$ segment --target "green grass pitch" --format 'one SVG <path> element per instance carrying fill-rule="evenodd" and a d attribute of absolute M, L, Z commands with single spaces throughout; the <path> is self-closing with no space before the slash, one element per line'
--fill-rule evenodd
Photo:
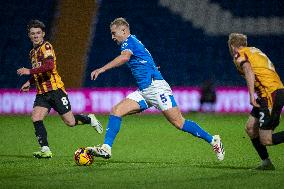
<path fill-rule="evenodd" d="M 45 120 L 49 141 L 54 157 L 50 159 L 37 159 L 32 156 L 32 152 L 38 150 L 38 145 L 34 133 L 33 125 L 29 116 L 0 116 L 0 189 L 9 188 L 13 189 L 22 188 L 130 188 L 159 188 L 163 189 L 172 188 L 270 188 L 283 188 L 284 174 L 284 144 L 269 148 L 269 153 L 276 167 L 276 171 L 255 171 L 249 170 L 259 164 L 259 159 L 244 131 L 244 125 L 248 115 L 239 115 L 201 114 L 193 113 L 185 116 L 197 122 L 211 134 L 220 134 L 224 144 L 226 152 L 225 161 L 218 162 L 210 146 L 205 142 L 186 133 L 177 130 L 173 127 L 160 115 L 136 115 L 123 118 L 122 128 L 113 146 L 111 159 L 107 160 L 96 158 L 94 164 L 84 167 L 76 166 L 73 160 L 73 154 L 78 147 L 102 144 L 104 136 L 96 133 L 91 127 L 81 126 L 70 128 L 64 125 L 59 116 L 50 116 Z M 98 116 L 105 127 L 109 116 Z M 280 123 L 279 130 L 284 130 L 283 123 Z"/>

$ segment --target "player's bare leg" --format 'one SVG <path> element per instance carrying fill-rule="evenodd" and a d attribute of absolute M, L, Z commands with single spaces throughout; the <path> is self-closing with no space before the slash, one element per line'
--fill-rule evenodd
<path fill-rule="evenodd" d="M 48 115 L 48 109 L 44 107 L 36 106 L 33 108 L 32 114 L 32 118 L 31 116 L 33 122 L 37 121 L 42 120 Z"/>
<path fill-rule="evenodd" d="M 260 165 L 253 169 L 258 170 L 273 170 L 275 169 L 274 166 L 269 158 L 269 155 L 267 151 L 266 146 L 261 143 L 259 134 L 260 136 L 258 125 L 259 127 L 259 123 L 258 119 L 250 115 L 247 121 L 245 130 L 248 136 L 249 136 L 254 147 L 262 161 L 261 161 Z"/>
<path fill-rule="evenodd" d="M 139 104 L 135 101 L 127 98 L 123 99 L 123 100 L 113 107 L 110 114 L 113 115 L 121 117 L 128 115 L 135 114 L 141 112 L 141 110 Z"/>
<path fill-rule="evenodd" d="M 223 144 L 222 144 L 220 136 L 218 135 L 213 136 L 208 133 L 202 129 L 199 125 L 192 121 L 184 119 L 178 107 L 174 107 L 164 111 L 163 112 L 164 115 L 170 123 L 177 128 L 188 133 L 190 133 L 195 136 L 203 139 L 213 146 L 213 150 L 216 154 L 218 160 L 222 161 L 224 158 L 225 152 Z"/>
<path fill-rule="evenodd" d="M 182 129 L 183 125 L 185 121 L 185 120 L 182 115 L 178 107 L 174 107 L 164 111 L 163 112 L 164 115 L 169 122 L 178 129 Z"/>
<path fill-rule="evenodd" d="M 256 138 L 260 137 L 259 136 L 259 129 L 258 127 L 259 123 L 258 119 L 250 115 L 247 121 L 246 125 L 245 130 L 247 134 L 251 139 Z"/>
<path fill-rule="evenodd" d="M 85 115 L 83 114 L 79 114 L 75 115 L 71 112 L 73 111 L 70 111 L 62 115 L 61 116 L 61 117 L 65 124 L 71 127 L 73 127 L 77 125 L 88 124 L 89 124 L 94 128 L 95 128 L 98 133 L 101 134 L 103 132 L 103 128 L 101 124 L 97 119 L 94 114 Z"/>
<path fill-rule="evenodd" d="M 61 119 L 63 120 L 65 124 L 71 127 L 75 126 L 76 124 L 75 118 L 72 112 L 73 111 L 70 111 L 66 113 L 62 115 L 61 114 Z"/>
<path fill-rule="evenodd" d="M 271 130 L 265 130 L 259 129 L 259 135 L 261 143 L 266 146 L 271 145 L 273 145 L 272 141 L 272 137 L 273 131 Z"/>
<path fill-rule="evenodd" d="M 43 123 L 43 119 L 45 118 L 48 113 L 48 109 L 44 107 L 37 106 L 33 108 L 32 115 L 32 119 L 34 126 L 35 130 L 35 134 L 41 147 L 41 150 L 33 153 L 34 157 L 39 158 L 51 158 L 52 156 L 52 154 L 50 150 L 48 145 L 47 134 L 45 127 Z"/>

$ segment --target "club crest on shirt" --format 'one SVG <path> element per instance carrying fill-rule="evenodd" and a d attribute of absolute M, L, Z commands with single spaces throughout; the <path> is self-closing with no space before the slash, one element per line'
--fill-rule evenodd
<path fill-rule="evenodd" d="M 42 62 L 40 62 L 32 61 L 32 68 L 37 68 L 41 66 L 42 64 Z"/>
<path fill-rule="evenodd" d="M 51 50 L 51 48 L 50 44 L 46 43 L 45 46 L 46 51 L 47 50 Z"/>
<path fill-rule="evenodd" d="M 127 43 L 123 43 L 122 46 L 122 48 L 124 48 L 128 46 L 128 44 Z"/>
<path fill-rule="evenodd" d="M 48 43 L 46 43 L 45 46 L 44 56 L 46 57 L 53 56 L 52 52 L 52 48 L 50 44 Z"/>

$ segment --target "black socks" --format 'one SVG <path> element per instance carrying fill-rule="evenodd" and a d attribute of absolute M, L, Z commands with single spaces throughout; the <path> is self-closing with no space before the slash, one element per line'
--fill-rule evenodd
<path fill-rule="evenodd" d="M 42 120 L 34 122 L 33 123 L 35 130 L 35 134 L 41 147 L 44 146 L 48 146 L 47 133 Z"/>
<path fill-rule="evenodd" d="M 258 154 L 261 159 L 264 160 L 268 158 L 269 156 L 267 151 L 266 146 L 262 145 L 259 139 L 259 137 L 251 139 L 252 143 Z"/>
<path fill-rule="evenodd" d="M 279 144 L 284 142 L 284 131 L 283 131 L 276 133 L 272 134 L 272 143 L 275 145 Z"/>
<path fill-rule="evenodd" d="M 76 115 L 74 115 L 75 119 L 75 125 L 90 124 L 91 122 L 91 118 L 86 115 L 80 114 Z"/>

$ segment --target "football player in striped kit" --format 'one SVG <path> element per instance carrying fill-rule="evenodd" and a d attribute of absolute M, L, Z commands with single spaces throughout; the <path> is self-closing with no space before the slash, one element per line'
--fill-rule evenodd
<path fill-rule="evenodd" d="M 271 61 L 260 49 L 253 47 L 247 47 L 247 36 L 240 33 L 231 33 L 229 36 L 228 45 L 231 55 L 232 55 L 234 64 L 239 72 L 246 80 L 250 98 L 250 103 L 253 107 L 246 124 L 246 131 L 254 147 L 262 161 L 260 165 L 255 169 L 260 170 L 274 170 L 275 168 L 270 159 L 266 147 L 268 145 L 276 145 L 284 142 L 284 131 L 276 133 L 273 133 L 275 128 L 279 125 L 281 112 L 284 105 L 284 86 Z M 257 94 L 257 98 L 255 97 L 255 93 Z"/>
<path fill-rule="evenodd" d="M 28 35 L 33 45 L 33 48 L 30 52 L 30 57 L 32 68 L 21 68 L 17 70 L 18 75 L 31 75 L 30 80 L 23 84 L 20 90 L 24 92 L 29 91 L 29 89 L 31 84 L 35 85 L 37 90 L 37 94 L 34 102 L 32 114 L 32 119 L 35 130 L 35 134 L 41 147 L 41 150 L 33 153 L 34 157 L 39 158 L 52 158 L 52 153 L 48 145 L 47 132 L 43 122 L 44 119 L 52 108 L 59 114 L 66 125 L 73 127 L 77 125 L 88 124 L 95 128 L 98 133 L 104 132 L 100 123 L 93 114 L 85 115 L 82 114 L 74 115 L 71 110 L 71 106 L 61 78 L 58 73 L 55 53 L 52 46 L 49 42 L 44 40 L 45 34 L 45 24 L 38 20 L 31 20 L 27 26 Z"/>

